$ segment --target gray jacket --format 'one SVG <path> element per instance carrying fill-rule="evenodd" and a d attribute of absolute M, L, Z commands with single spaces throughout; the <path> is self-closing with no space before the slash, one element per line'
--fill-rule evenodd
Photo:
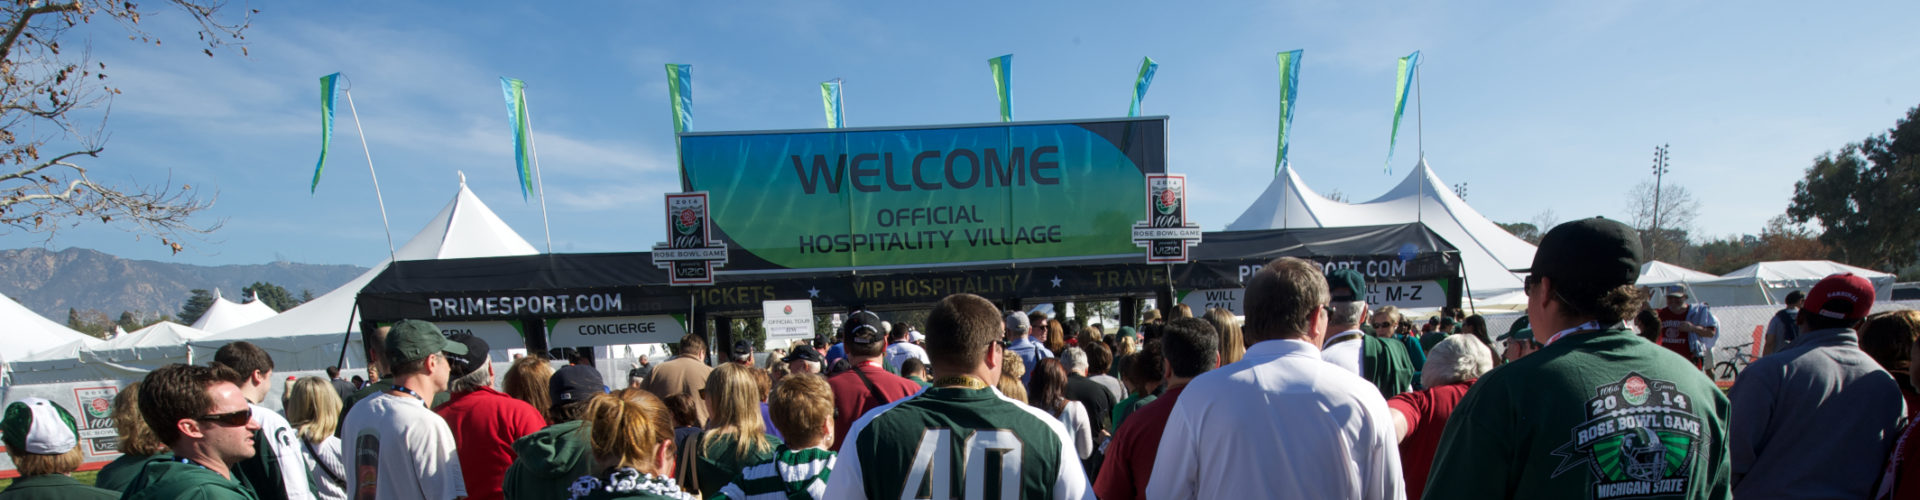
<path fill-rule="evenodd" d="M 1731 404 L 1729 441 L 1734 497 L 1741 498 L 1870 498 L 1891 448 L 1898 437 L 1906 406 L 1894 378 L 1858 347 L 1858 334 L 1845 328 L 1802 332 L 1789 348 L 1761 358 L 1741 372 L 1730 393 Z"/>

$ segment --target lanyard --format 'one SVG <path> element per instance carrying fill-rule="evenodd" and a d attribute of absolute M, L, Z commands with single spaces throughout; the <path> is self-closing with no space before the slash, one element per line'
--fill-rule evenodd
<path fill-rule="evenodd" d="M 394 385 L 392 390 L 404 393 L 422 401 L 424 404 L 425 399 L 412 390 L 404 386 L 396 384 Z"/>
<path fill-rule="evenodd" d="M 202 469 L 211 471 L 211 469 L 203 465 L 193 461 L 187 458 L 176 458 L 175 460 L 181 463 L 186 464 L 197 466 L 202 468 Z"/>
<path fill-rule="evenodd" d="M 1350 331 L 1335 335 L 1334 337 L 1323 343 L 1322 350 L 1344 341 L 1354 340 L 1365 333 L 1357 330 L 1350 330 Z"/>
<path fill-rule="evenodd" d="M 1543 345 L 1550 345 L 1561 338 L 1572 333 L 1583 331 L 1602 330 L 1602 325 L 1597 321 L 1590 321 L 1571 328 L 1566 329 L 1559 332 L 1550 337 Z"/>

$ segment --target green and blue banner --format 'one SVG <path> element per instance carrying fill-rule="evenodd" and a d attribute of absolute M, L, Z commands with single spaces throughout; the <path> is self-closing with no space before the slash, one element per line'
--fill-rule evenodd
<path fill-rule="evenodd" d="M 310 194 L 317 192 L 317 187 L 329 152 L 333 128 L 336 88 L 340 73 L 336 72 L 320 78 L 322 111 L 322 146 L 310 187 Z"/>
<path fill-rule="evenodd" d="M 680 135 L 683 190 L 710 192 L 713 238 L 732 245 L 732 265 L 753 269 L 806 269 L 887 266 L 923 267 L 950 264 L 1086 257 L 1138 256 L 1128 230 L 1145 210 L 1139 192 L 1148 174 L 1166 172 L 1166 122 L 1163 117 L 942 127 L 771 133 L 689 133 Z"/>
<path fill-rule="evenodd" d="M 1157 69 L 1157 63 L 1149 57 L 1143 57 L 1143 61 L 1134 85 L 1128 117 L 1135 117 L 1139 115 L 1141 104 L 1146 94 Z"/>
<path fill-rule="evenodd" d="M 501 85 L 508 109 L 508 118 L 513 131 L 515 159 L 519 182 L 523 195 L 523 201 L 527 200 L 533 188 L 532 184 L 530 119 L 528 114 L 523 81 L 516 79 L 501 77 Z"/>
<path fill-rule="evenodd" d="M 827 128 L 845 128 L 842 101 L 842 80 L 837 78 L 833 80 L 821 83 L 821 94 L 826 115 Z"/>
<path fill-rule="evenodd" d="M 1390 138 L 1389 152 L 1386 164 L 1386 171 L 1390 176 L 1392 172 L 1391 164 L 1394 148 L 1397 142 L 1397 134 L 1418 65 L 1420 53 L 1416 51 L 1408 56 L 1400 58 L 1398 62 L 1395 105 L 1392 134 Z"/>
<path fill-rule="evenodd" d="M 1303 52 L 1303 48 L 1279 53 L 1277 57 L 1279 68 L 1279 119 L 1276 164 L 1276 174 L 1286 166 L 1289 147 L 1289 134 L 1294 113 L 1300 63 Z"/>
<path fill-rule="evenodd" d="M 691 65 L 683 64 L 665 64 L 666 69 L 674 129 L 677 134 L 691 130 L 692 124 L 692 109 Z"/>
<path fill-rule="evenodd" d="M 1011 122 L 1013 118 L 1013 101 L 1011 96 L 1010 77 L 1012 53 L 989 59 L 989 64 L 998 98 L 1000 118 L 1004 122 Z"/>

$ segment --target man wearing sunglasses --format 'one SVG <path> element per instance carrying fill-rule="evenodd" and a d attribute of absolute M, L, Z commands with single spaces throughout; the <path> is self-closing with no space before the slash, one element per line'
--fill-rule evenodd
<path fill-rule="evenodd" d="M 463 499 L 467 494 L 453 436 L 445 420 L 427 408 L 427 401 L 447 389 L 451 370 L 447 354 L 466 356 L 469 351 L 465 344 L 448 340 L 435 325 L 421 320 L 403 320 L 392 325 L 385 339 L 382 356 L 394 387 L 364 399 L 353 407 L 342 431 L 345 467 L 355 480 L 347 484 L 353 498 L 400 498 L 434 500 Z"/>
<path fill-rule="evenodd" d="M 1599 217 L 1561 224 L 1542 237 L 1525 284 L 1529 324 L 1544 347 L 1483 376 L 1458 403 L 1442 436 L 1429 477 L 1425 499 L 1556 498 L 1656 498 L 1715 499 L 1731 497 L 1728 428 L 1729 399 L 1707 377 L 1676 353 L 1639 337 L 1623 323 L 1639 311 L 1641 301 L 1634 286 L 1642 260 L 1642 245 L 1636 229 Z"/>
<path fill-rule="evenodd" d="M 237 377 L 232 380 L 251 403 L 255 421 L 260 425 L 260 433 L 255 436 L 256 456 L 235 465 L 235 471 L 264 499 L 311 500 L 317 498 L 316 490 L 309 484 L 306 456 L 294 429 L 283 416 L 259 404 L 268 396 L 274 372 L 274 361 L 266 351 L 248 342 L 238 341 L 224 345 L 215 352 L 214 363 L 231 369 Z"/>
<path fill-rule="evenodd" d="M 153 456 L 129 484 L 122 500 L 193 498 L 223 500 L 257 500 L 256 492 L 236 479 L 232 466 L 255 455 L 255 433 L 261 428 L 253 417 L 251 406 L 239 387 L 231 382 L 236 376 L 229 368 L 171 364 L 150 372 L 144 379 L 139 392 L 139 405 L 143 419 L 159 440 L 167 444 L 172 452 Z"/>

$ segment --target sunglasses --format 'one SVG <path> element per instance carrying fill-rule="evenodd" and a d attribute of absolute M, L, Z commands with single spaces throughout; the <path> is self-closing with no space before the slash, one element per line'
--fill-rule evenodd
<path fill-rule="evenodd" d="M 1375 328 L 1381 328 L 1392 327 L 1397 324 L 1393 322 L 1377 322 L 1372 324 Z"/>
<path fill-rule="evenodd" d="M 206 415 L 198 417 L 194 420 L 215 422 L 230 427 L 238 427 L 248 425 L 252 420 L 252 412 L 251 407 L 237 411 L 228 413 Z"/>

